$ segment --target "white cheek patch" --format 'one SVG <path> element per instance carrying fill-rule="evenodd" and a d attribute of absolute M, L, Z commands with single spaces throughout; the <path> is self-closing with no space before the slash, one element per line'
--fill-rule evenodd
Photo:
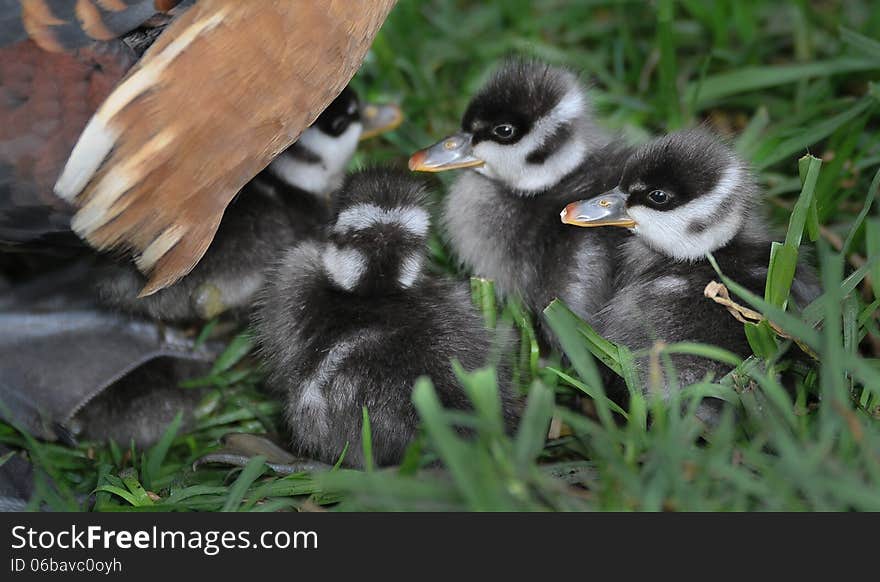
<path fill-rule="evenodd" d="M 674 210 L 660 211 L 641 206 L 628 207 L 628 213 L 637 223 L 634 232 L 641 237 L 653 248 L 679 260 L 696 260 L 728 243 L 739 232 L 743 221 L 741 193 L 736 190 L 742 186 L 740 178 L 744 170 L 737 166 L 731 166 L 725 170 L 721 178 L 711 191 Z M 707 223 L 706 228 L 699 232 L 691 232 L 689 227 L 697 221 Z M 730 198 L 738 199 L 725 213 L 719 212 L 720 208 Z"/>
<path fill-rule="evenodd" d="M 581 116 L 586 112 L 587 106 L 584 94 L 580 87 L 576 86 L 568 91 L 554 108 L 546 119 L 552 120 L 554 124 L 558 124 L 572 121 Z"/>
<path fill-rule="evenodd" d="M 428 214 L 424 209 L 413 206 L 389 209 L 385 209 L 375 205 L 366 203 L 355 205 L 340 212 L 333 230 L 341 235 L 351 230 L 362 230 L 377 224 L 389 224 L 396 225 L 416 236 L 423 237 L 427 234 L 430 221 Z"/>
<path fill-rule="evenodd" d="M 587 106 L 585 97 L 580 87 L 573 87 L 563 97 L 550 113 L 540 119 L 520 141 L 512 145 L 503 145 L 490 141 L 483 141 L 474 146 L 474 155 L 485 161 L 485 165 L 476 169 L 480 173 L 503 182 L 514 189 L 526 192 L 538 192 L 552 186 L 582 163 L 586 155 L 587 145 L 577 136 L 576 127 L 565 144 L 541 163 L 535 164 L 526 161 L 529 155 L 543 146 L 560 126 L 567 124 L 574 124 L 587 113 Z"/>
<path fill-rule="evenodd" d="M 269 170 L 279 178 L 292 186 L 317 195 L 323 196 L 335 189 L 341 184 L 344 173 L 355 152 L 363 128 L 361 123 L 355 122 L 340 136 L 332 137 L 313 127 L 307 129 L 300 137 L 297 143 L 317 156 L 321 160 L 317 163 L 299 159 L 283 151 L 269 166 Z"/>
<path fill-rule="evenodd" d="M 303 133 L 298 143 L 319 156 L 323 161 L 329 171 L 337 173 L 343 172 L 356 151 L 357 145 L 363 130 L 361 122 L 353 122 L 341 135 L 333 137 L 326 134 L 314 127 Z"/>
<path fill-rule="evenodd" d="M 367 266 L 367 260 L 363 253 L 356 249 L 350 248 L 341 249 L 335 245 L 327 245 L 322 257 L 323 264 L 327 273 L 335 283 L 345 290 L 352 291 L 357 285 L 366 272 Z"/>
<path fill-rule="evenodd" d="M 400 272 L 398 279 L 401 288 L 406 289 L 410 288 L 418 278 L 422 270 L 423 260 L 421 253 L 414 253 L 406 258 L 401 265 Z"/>

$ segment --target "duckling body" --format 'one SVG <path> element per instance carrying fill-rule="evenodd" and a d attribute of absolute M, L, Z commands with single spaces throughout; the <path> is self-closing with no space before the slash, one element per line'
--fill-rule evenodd
<path fill-rule="evenodd" d="M 563 179 L 551 190 L 532 196 L 523 196 L 498 182 L 472 171 L 458 178 L 449 191 L 443 210 L 443 223 L 452 249 L 470 272 L 494 280 L 501 296 L 520 296 L 532 311 L 538 312 L 559 296 L 579 315 L 588 319 L 602 306 L 612 291 L 615 248 L 627 235 L 623 233 L 602 237 L 590 232 L 576 232 L 560 227 L 557 210 L 583 193 L 601 191 L 617 180 L 613 159 L 626 160 L 625 149 L 613 143 L 595 153 L 609 171 L 577 172 Z"/>
<path fill-rule="evenodd" d="M 271 277 L 258 310 L 255 327 L 272 386 L 284 395 L 286 416 L 296 452 L 327 463 L 336 462 L 348 442 L 347 465 L 363 465 L 361 446 L 362 407 L 368 408 L 375 459 L 379 464 L 396 464 L 415 435 L 418 419 L 409 395 L 418 376 L 430 377 L 444 406 L 463 409 L 470 406 L 449 364 L 454 359 L 470 370 L 486 364 L 493 346 L 493 336 L 485 329 L 481 316 L 472 308 L 468 286 L 429 275 L 424 268 L 424 248 L 429 226 L 423 183 L 406 175 L 386 170 L 370 170 L 351 175 L 343 186 L 328 240 L 303 242 L 286 253 Z M 515 400 L 506 387 L 501 392 L 507 419 L 515 416 Z"/>
<path fill-rule="evenodd" d="M 211 246 L 197 266 L 176 284 L 145 297 L 137 297 L 147 280 L 132 264 L 109 261 L 97 277 L 96 288 L 101 302 L 111 308 L 165 322 L 183 323 L 209 319 L 226 311 L 241 318 L 264 281 L 265 271 L 283 247 L 317 234 L 317 226 L 325 209 L 316 203 L 310 212 L 299 212 L 299 220 L 291 220 L 293 213 L 281 196 L 300 197 L 302 193 L 290 188 L 281 193 L 258 184 L 263 180 L 259 177 L 242 190 L 238 198 L 230 204 L 230 211 L 221 224 Z"/>
<path fill-rule="evenodd" d="M 649 348 L 656 340 L 667 343 L 694 342 L 720 346 L 742 357 L 752 352 L 743 330 L 743 324 L 730 315 L 724 308 L 704 297 L 703 292 L 708 282 L 719 279 L 709 261 L 685 262 L 675 261 L 632 238 L 624 244 L 621 252 L 624 265 L 615 279 L 615 292 L 612 298 L 596 315 L 595 322 L 598 331 L 606 338 L 635 350 Z M 767 273 L 766 266 L 769 257 L 769 242 L 740 238 L 712 253 L 723 272 L 752 292 L 762 297 Z M 730 366 L 713 360 L 687 355 L 674 355 L 673 360 L 678 375 L 674 382 L 681 387 L 701 381 L 709 372 L 719 377 L 730 370 Z M 646 358 L 639 360 L 643 381 L 647 379 Z M 673 382 L 666 381 L 664 386 L 667 390 Z"/>
<path fill-rule="evenodd" d="M 630 148 L 606 135 L 594 125 L 585 91 L 573 73 L 540 62 L 515 60 L 501 66 L 472 100 L 463 118 L 463 132 L 412 156 L 410 168 L 427 172 L 467 167 L 450 188 L 443 210 L 443 224 L 452 249 L 469 271 L 494 280 L 501 296 L 520 295 L 533 311 L 540 311 L 556 297 L 562 298 L 580 315 L 588 318 L 604 303 L 611 291 L 614 249 L 626 232 L 613 237 L 597 236 L 590 231 L 573 232 L 558 223 L 558 208 L 572 201 L 616 185 Z"/>
<path fill-rule="evenodd" d="M 597 313 L 595 323 L 602 335 L 633 350 L 647 349 L 655 342 L 698 342 L 718 346 L 744 357 L 752 353 L 741 325 L 727 310 L 704 297 L 705 286 L 718 277 L 705 255 L 711 252 L 723 273 L 754 293 L 763 296 L 772 237 L 759 212 L 759 189 L 745 164 L 718 138 L 702 130 L 688 130 L 664 136 L 638 149 L 627 162 L 618 188 L 590 200 L 571 204 L 564 210 L 562 221 L 582 226 L 621 226 L 631 229 L 635 235 L 621 244 L 613 298 Z M 677 355 L 672 358 L 678 377 L 664 379 L 664 390 L 695 383 L 711 373 L 717 377 L 729 371 L 729 365 L 696 356 Z M 802 308 L 819 294 L 816 280 L 809 266 L 801 264 L 792 287 L 792 299 Z M 645 381 L 647 359 L 641 358 L 638 363 Z M 605 228 L 596 232 L 620 230 Z"/>
<path fill-rule="evenodd" d="M 345 89 L 302 137 L 245 186 L 230 206 L 206 255 L 190 273 L 176 284 L 146 297 L 137 297 L 147 280 L 133 265 L 110 265 L 98 281 L 98 292 L 104 303 L 118 309 L 169 322 L 178 322 L 207 319 L 228 310 L 240 316 L 245 314 L 264 279 L 265 272 L 282 250 L 302 240 L 318 236 L 330 215 L 328 194 L 340 184 L 346 167 L 352 158 L 364 129 L 357 96 L 352 89 Z"/>

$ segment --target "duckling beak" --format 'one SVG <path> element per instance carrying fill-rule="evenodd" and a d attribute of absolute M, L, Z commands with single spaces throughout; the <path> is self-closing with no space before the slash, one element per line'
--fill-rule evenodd
<path fill-rule="evenodd" d="M 563 223 L 584 227 L 613 226 L 632 228 L 636 226 L 636 222 L 626 213 L 626 194 L 616 187 L 615 189 L 593 198 L 568 204 L 562 211 L 560 216 Z"/>
<path fill-rule="evenodd" d="M 363 131 L 360 137 L 360 142 L 396 129 L 403 122 L 404 116 L 402 111 L 398 105 L 394 104 L 379 104 L 367 103 L 361 109 L 360 115 L 363 126 Z"/>
<path fill-rule="evenodd" d="M 468 133 L 460 133 L 445 138 L 431 146 L 415 153 L 409 158 L 409 167 L 410 171 L 431 172 L 438 172 L 461 168 L 474 167 L 483 165 L 484 161 L 473 155 L 472 134 Z"/>

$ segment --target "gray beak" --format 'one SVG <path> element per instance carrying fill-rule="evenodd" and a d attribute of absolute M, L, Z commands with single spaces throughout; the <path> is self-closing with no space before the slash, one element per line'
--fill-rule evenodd
<path fill-rule="evenodd" d="M 610 191 L 596 197 L 586 200 L 571 203 L 562 210 L 560 216 L 563 223 L 584 227 L 613 226 L 632 228 L 636 226 L 636 222 L 629 216 L 626 210 L 626 194 L 616 187 Z"/>
<path fill-rule="evenodd" d="M 473 155 L 472 134 L 468 133 L 460 133 L 445 138 L 435 144 L 413 154 L 408 162 L 410 171 L 433 172 L 438 172 L 460 168 L 473 167 L 483 165 L 484 161 Z"/>
<path fill-rule="evenodd" d="M 402 123 L 404 116 L 400 107 L 395 104 L 380 104 L 369 103 L 362 105 L 360 113 L 363 129 L 360 139 L 362 141 L 396 129 Z"/>

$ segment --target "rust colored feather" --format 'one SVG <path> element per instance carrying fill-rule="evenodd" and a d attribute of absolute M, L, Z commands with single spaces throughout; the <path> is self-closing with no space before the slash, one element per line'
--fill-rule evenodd
<path fill-rule="evenodd" d="M 0 243 L 27 243 L 48 235 L 68 230 L 73 208 L 52 194 L 52 188 L 81 132 L 92 115 L 135 61 L 134 53 L 120 41 L 97 43 L 70 53 L 49 53 L 40 48 L 32 41 L 27 40 L 0 48 Z"/>
<path fill-rule="evenodd" d="M 21 24 L 30 38 L 46 51 L 55 52 L 71 51 L 88 45 L 97 40 L 112 40 L 140 26 L 158 12 L 172 10 L 181 0 L 19 0 Z M 10 44 L 18 38 L 0 39 L 1 44 Z"/>
<path fill-rule="evenodd" d="M 252 2 L 233 0 L 202 0 L 173 22 L 92 118 L 56 186 L 56 193 L 79 207 L 73 229 L 97 248 L 123 247 L 135 252 L 138 267 L 150 277 L 143 295 L 166 287 L 190 271 L 208 248 L 226 207 L 239 189 L 296 139 L 345 86 L 359 66 L 395 0 L 287 0 Z"/>

